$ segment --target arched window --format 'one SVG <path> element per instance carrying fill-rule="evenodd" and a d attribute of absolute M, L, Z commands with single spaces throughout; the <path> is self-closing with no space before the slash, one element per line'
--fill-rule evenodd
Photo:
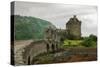
<path fill-rule="evenodd" d="M 53 43 L 51 47 L 53 52 L 55 51 L 55 47 Z"/>
<path fill-rule="evenodd" d="M 28 58 L 28 65 L 30 65 L 30 55 Z"/>
<path fill-rule="evenodd" d="M 47 52 L 49 52 L 49 44 L 46 44 Z"/>

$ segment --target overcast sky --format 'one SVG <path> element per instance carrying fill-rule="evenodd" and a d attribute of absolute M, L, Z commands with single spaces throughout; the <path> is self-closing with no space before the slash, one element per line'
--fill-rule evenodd
<path fill-rule="evenodd" d="M 87 35 L 92 34 L 97 35 L 97 8 L 96 6 L 92 6 L 78 5 L 74 5 L 60 4 L 44 3 L 37 3 L 31 2 L 33 3 L 29 2 L 15 2 L 15 13 L 13 14 L 17 15 L 26 16 L 31 16 L 36 17 L 49 21 L 53 24 L 58 28 L 64 29 L 66 28 L 65 25 L 69 19 L 70 18 L 74 16 L 72 15 L 77 15 L 77 17 L 82 23 L 81 29 L 82 31 L 82 36 L 89 36 Z"/>

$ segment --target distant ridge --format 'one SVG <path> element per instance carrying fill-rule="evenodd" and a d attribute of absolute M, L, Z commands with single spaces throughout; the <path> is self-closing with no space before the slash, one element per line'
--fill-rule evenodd
<path fill-rule="evenodd" d="M 44 35 L 44 30 L 49 26 L 53 27 L 51 28 L 56 28 L 53 24 L 48 21 L 38 18 L 34 17 L 23 16 L 17 15 L 12 15 L 13 18 L 14 16 L 14 24 L 15 32 L 14 30 L 15 36 L 15 40 L 21 40 L 34 39 L 43 39 Z"/>

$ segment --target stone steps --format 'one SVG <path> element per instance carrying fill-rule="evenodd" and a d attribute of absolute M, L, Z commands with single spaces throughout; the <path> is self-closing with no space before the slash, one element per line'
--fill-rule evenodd
<path fill-rule="evenodd" d="M 23 65 L 24 64 L 23 60 L 23 56 L 22 56 L 24 49 L 25 48 L 21 48 L 15 52 L 15 65 Z"/>

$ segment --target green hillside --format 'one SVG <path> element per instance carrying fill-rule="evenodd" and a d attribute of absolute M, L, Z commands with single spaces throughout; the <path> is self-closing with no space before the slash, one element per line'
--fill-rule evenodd
<path fill-rule="evenodd" d="M 44 31 L 46 27 L 50 26 L 54 28 L 56 28 L 54 25 L 49 22 L 48 21 L 33 17 L 29 17 L 25 16 L 14 15 L 14 22 L 15 32 L 14 30 L 15 34 L 15 38 L 16 40 L 20 40 L 33 39 L 42 39 L 44 36 Z"/>

